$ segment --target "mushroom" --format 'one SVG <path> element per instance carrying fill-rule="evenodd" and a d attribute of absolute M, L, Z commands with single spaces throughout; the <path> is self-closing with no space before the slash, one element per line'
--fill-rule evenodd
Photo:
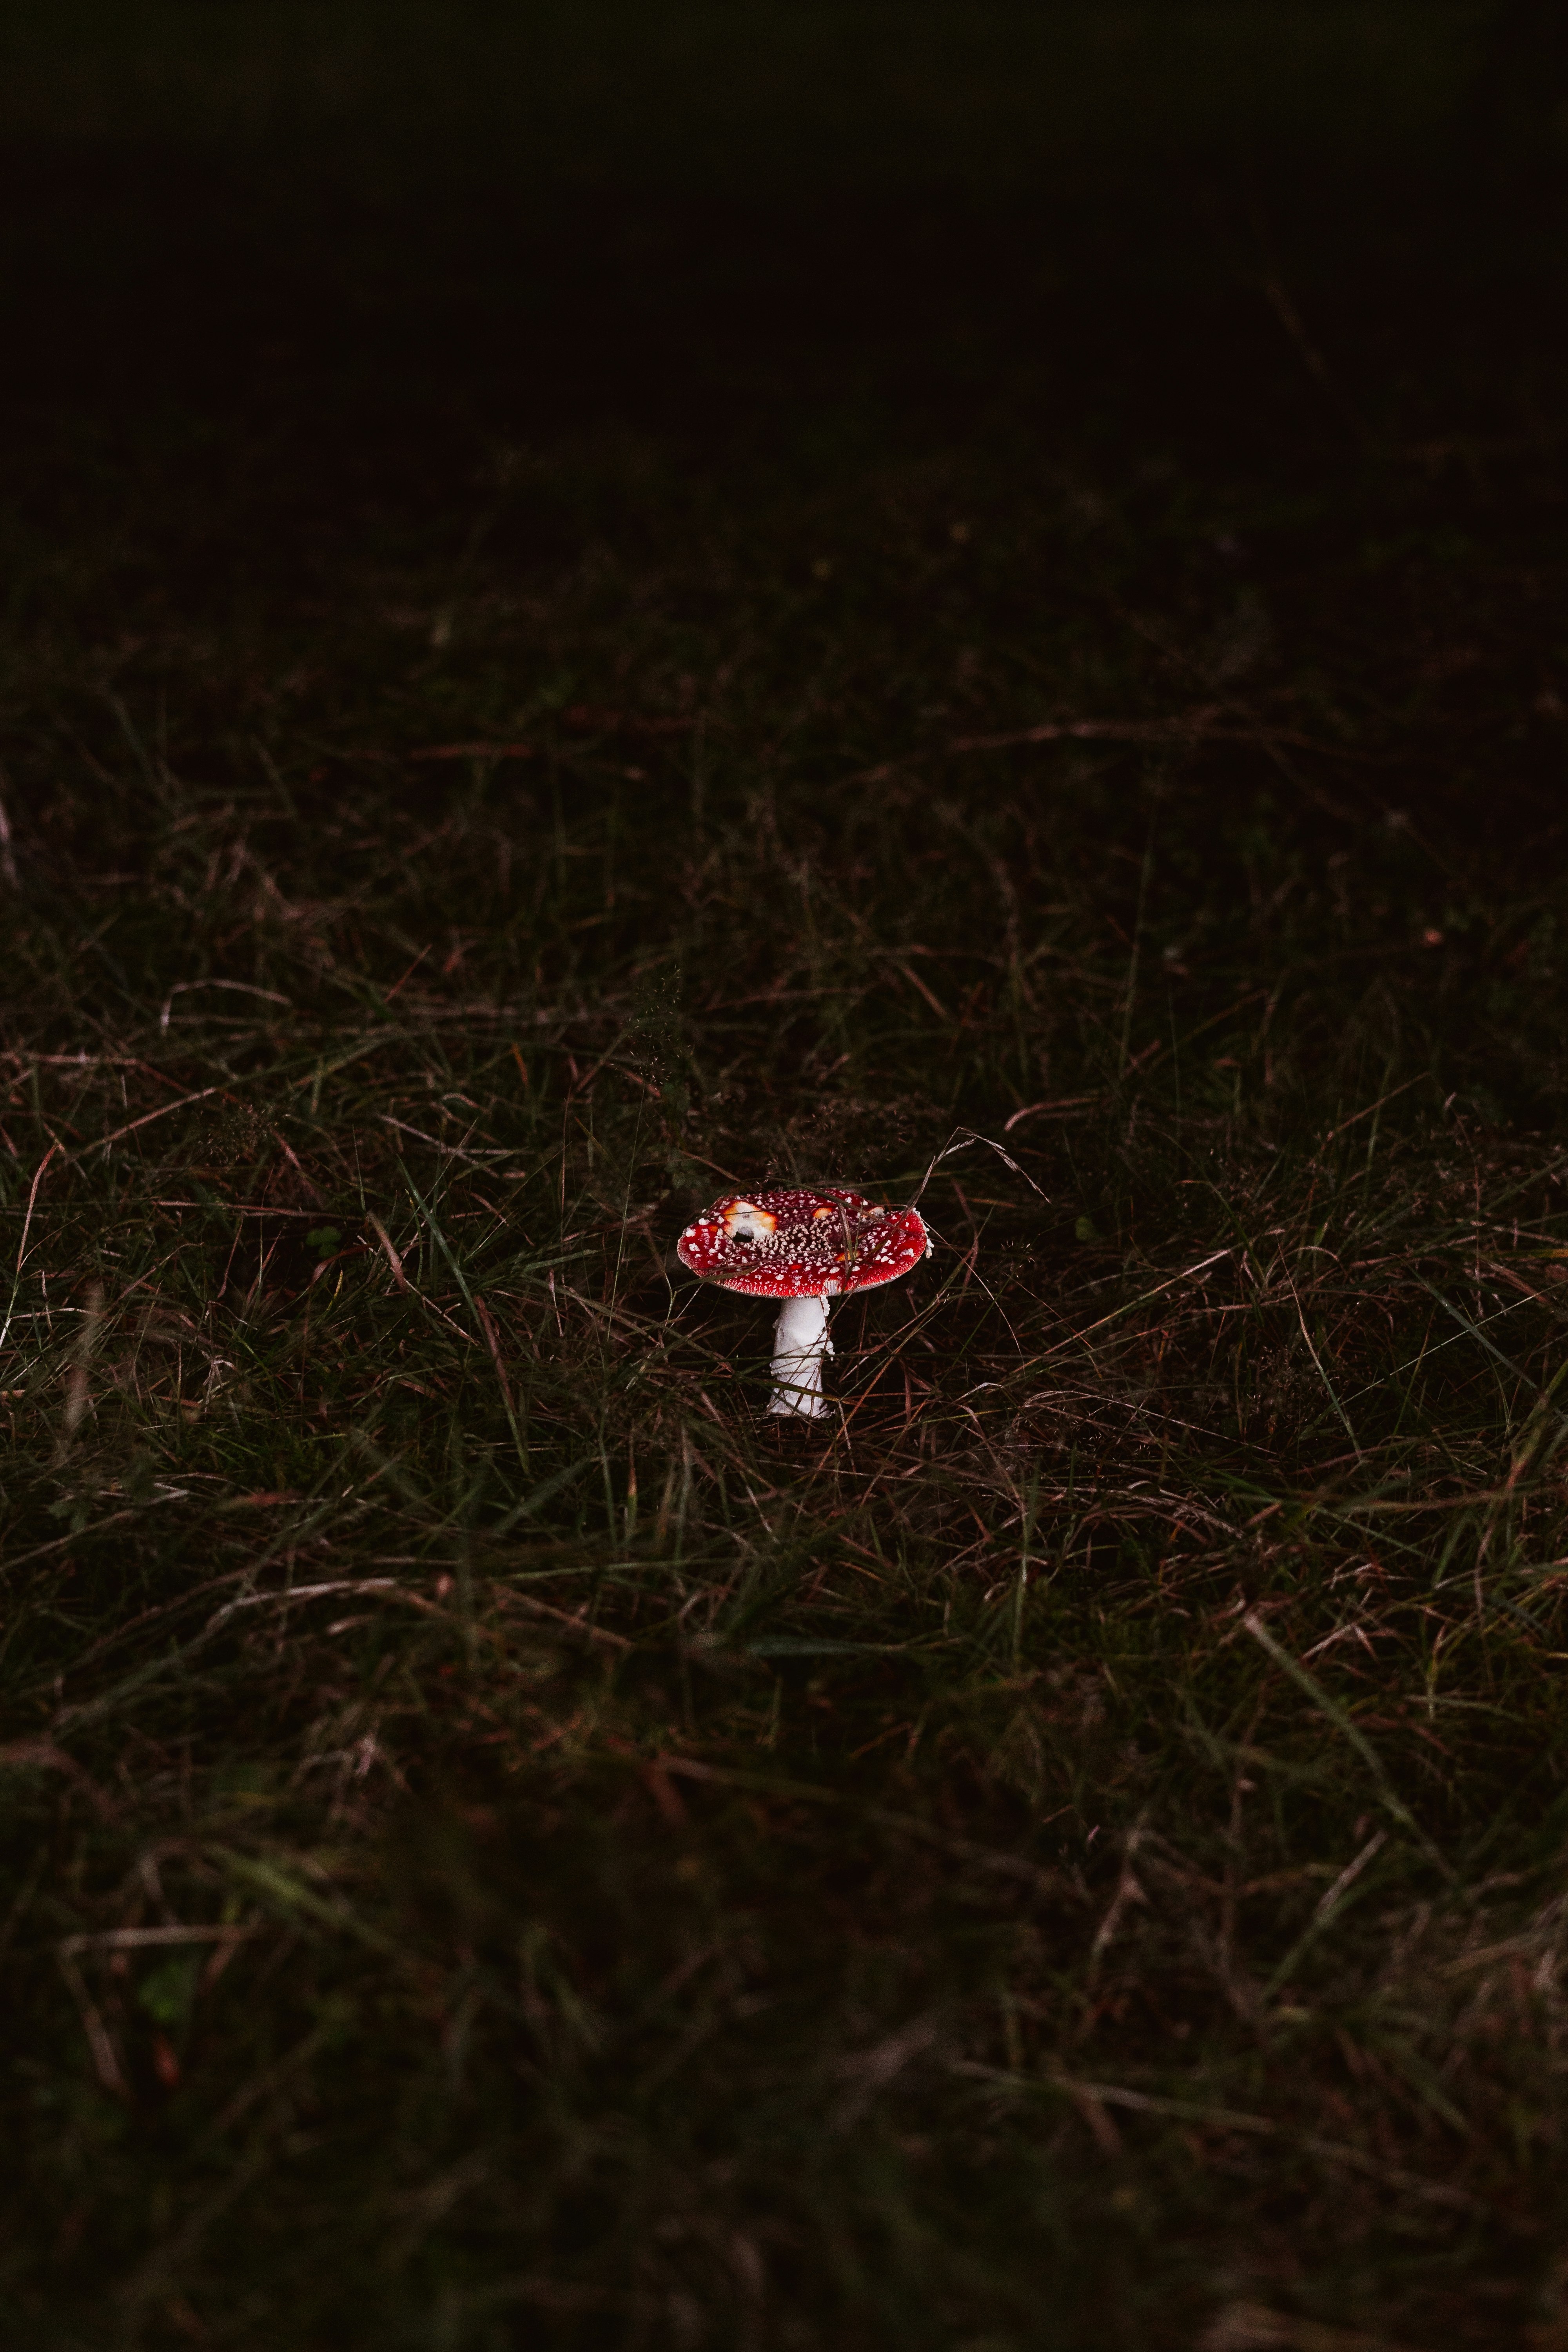
<path fill-rule="evenodd" d="M 821 1190 L 783 1189 L 722 1197 L 685 1230 L 677 1244 L 678 1256 L 689 1271 L 731 1290 L 783 1300 L 774 1330 L 769 1414 L 820 1418 L 829 1411 L 821 1391 L 823 1357 L 833 1352 L 827 1332 L 830 1300 L 836 1296 L 882 1284 L 907 1275 L 931 1246 L 924 1222 L 915 1209 L 886 1210 L 850 1190 L 834 1187 Z"/>

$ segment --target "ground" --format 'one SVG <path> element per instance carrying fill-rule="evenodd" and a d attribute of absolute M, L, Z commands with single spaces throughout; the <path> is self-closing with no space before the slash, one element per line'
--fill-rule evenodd
<path fill-rule="evenodd" d="M 8 1965 L 6 2339 L 20 2347 L 1353 2347 L 1568 2345 L 1563 2181 L 1567 1286 L 1563 368 L 1528 244 L 1478 248 L 1461 201 L 1369 185 L 1270 212 L 1178 172 L 1089 224 L 1068 208 L 594 202 L 466 222 L 261 198 L 192 172 L 113 165 L 50 196 L 5 393 L 0 1129 L 4 1631 L 0 1937 Z M 709 1200 L 769 1180 L 850 1181 L 928 1216 L 936 1248 L 913 1276 L 838 1307 L 826 1423 L 765 1419 L 768 1310 L 688 1280 L 672 1244 Z"/>

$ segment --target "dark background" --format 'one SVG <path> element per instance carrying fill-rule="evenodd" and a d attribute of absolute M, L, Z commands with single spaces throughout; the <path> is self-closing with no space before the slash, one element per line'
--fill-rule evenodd
<path fill-rule="evenodd" d="M 0 493 L 22 669 L 41 643 L 163 693 L 172 632 L 196 626 L 265 661 L 319 657 L 351 567 L 503 580 L 609 545 L 639 561 L 668 535 L 849 492 L 883 465 L 983 462 L 1005 509 L 1007 480 L 1058 463 L 1163 513 L 1137 551 L 1151 594 L 1188 485 L 1230 483 L 1240 506 L 1279 527 L 1287 571 L 1352 562 L 1368 586 L 1397 541 L 1436 596 L 1515 649 L 1521 698 L 1554 691 L 1559 634 L 1539 588 L 1561 382 L 1568 56 L 1563 11 L 1540 1 L 1202 5 L 16 5 L 0 28 L 0 288 L 7 362 L 0 385 Z M 1502 802 L 1553 801 L 1555 754 L 1479 792 L 1474 765 L 1432 784 L 1456 823 L 1492 831 Z M 1510 574 L 1507 590 L 1460 582 L 1465 532 Z M 810 560 L 771 539 L 761 572 Z"/>
<path fill-rule="evenodd" d="M 1568 41 L 1560 10 L 1536 0 L 1409 0 L 1409 5 L 552 5 L 110 6 L 16 5 L 0 28 L 8 447 L 28 512 L 61 415 L 189 434 L 191 465 L 225 467 L 205 427 L 263 418 L 244 463 L 273 520 L 253 570 L 283 562 L 291 499 L 343 509 L 342 467 L 400 509 L 445 497 L 483 436 L 626 419 L 707 456 L 758 432 L 816 466 L 917 438 L 933 402 L 962 430 L 1020 365 L 1060 417 L 1215 439 L 1340 429 L 1394 436 L 1478 427 L 1519 352 L 1556 348 L 1562 168 L 1568 147 Z"/>

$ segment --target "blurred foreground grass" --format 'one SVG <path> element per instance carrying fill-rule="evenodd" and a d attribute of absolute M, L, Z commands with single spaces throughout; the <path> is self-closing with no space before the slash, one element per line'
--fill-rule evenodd
<path fill-rule="evenodd" d="M 37 2347 L 1254 2347 L 1563 2346 L 1564 1389 L 1563 372 L 1472 291 L 1453 310 L 1280 282 L 1139 312 L 1048 295 L 1032 314 L 951 292 L 937 337 L 926 261 L 894 285 L 839 256 L 846 328 L 809 256 L 721 317 L 668 272 L 642 309 L 594 274 L 495 346 L 430 295 L 339 320 L 247 278 L 222 302 L 51 313 L 8 394 L 0 1138 L 5 1727 L 0 1763 L 7 2342 Z M 766 1310 L 684 1281 L 670 1244 L 694 1207 L 764 1176 L 847 1177 L 925 1207 L 939 1242 L 924 1270 L 837 1318 L 838 1419 L 819 1431 L 760 1420 Z"/>

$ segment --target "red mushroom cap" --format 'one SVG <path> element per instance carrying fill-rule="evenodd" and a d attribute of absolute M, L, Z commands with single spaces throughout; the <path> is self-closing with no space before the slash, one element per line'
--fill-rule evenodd
<path fill-rule="evenodd" d="M 734 1291 L 777 1297 L 838 1295 L 891 1281 L 908 1273 L 930 1248 L 926 1228 L 916 1209 L 888 1210 L 843 1187 L 819 1190 L 781 1189 L 722 1197 L 684 1231 L 677 1245 L 678 1255 L 689 1270 Z"/>

